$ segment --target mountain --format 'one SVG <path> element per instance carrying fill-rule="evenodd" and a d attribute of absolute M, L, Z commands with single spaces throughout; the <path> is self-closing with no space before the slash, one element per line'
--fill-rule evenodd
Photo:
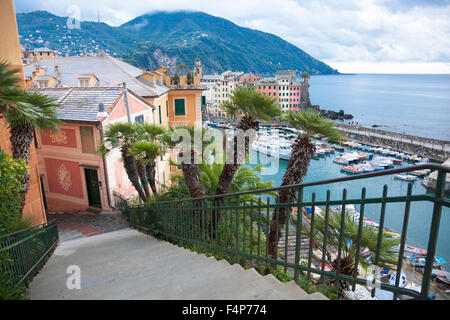
<path fill-rule="evenodd" d="M 98 22 L 81 22 L 81 29 L 69 29 L 66 25 L 67 18 L 59 17 L 44 11 L 17 14 L 21 43 L 28 48 L 45 46 L 66 54 L 95 53 L 99 48 L 113 55 L 122 57 L 125 61 L 142 68 L 153 69 L 161 65 L 167 66 L 172 72 L 176 71 L 176 66 L 183 63 L 192 68 L 195 58 L 199 57 L 203 64 L 205 73 L 221 72 L 229 70 L 252 72 L 262 75 L 272 75 L 278 70 L 292 69 L 300 71 L 307 71 L 311 74 L 337 74 L 338 72 L 295 46 L 275 35 L 239 26 L 225 19 L 200 12 L 157 12 L 140 16 L 118 27 L 114 27 Z"/>

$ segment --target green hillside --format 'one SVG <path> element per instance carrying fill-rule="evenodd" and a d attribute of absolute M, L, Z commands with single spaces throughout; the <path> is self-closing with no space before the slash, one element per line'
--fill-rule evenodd
<path fill-rule="evenodd" d="M 184 63 L 191 68 L 196 57 L 201 59 L 206 73 L 222 72 L 229 69 L 238 71 L 253 72 L 263 75 L 273 75 L 277 70 L 288 69 L 295 69 L 299 71 L 307 71 L 311 74 L 334 74 L 338 72 L 320 61 L 312 57 L 297 47 L 274 35 L 239 26 L 225 19 L 198 12 L 158 12 L 140 16 L 118 27 L 112 27 L 104 23 L 92 22 L 81 22 L 81 29 L 68 29 L 66 25 L 67 18 L 56 16 L 44 11 L 37 11 L 29 13 L 18 13 L 17 17 L 21 41 L 28 49 L 46 46 L 63 54 L 76 55 L 84 52 L 92 54 L 101 49 L 112 55 L 121 57 L 126 61 L 142 68 L 152 69 L 161 65 L 167 66 L 173 72 L 179 64 Z"/>

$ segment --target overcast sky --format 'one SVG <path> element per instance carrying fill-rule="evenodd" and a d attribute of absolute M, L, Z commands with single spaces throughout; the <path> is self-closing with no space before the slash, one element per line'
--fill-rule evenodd
<path fill-rule="evenodd" d="M 15 0 L 16 12 L 25 12 L 40 10 L 46 10 L 60 16 L 67 16 L 69 6 L 78 5 L 81 11 L 81 20 L 97 20 L 98 12 L 102 21 L 112 25 L 119 25 L 135 17 L 149 12 L 161 10 L 167 11 L 186 10 L 201 11 L 228 19 L 239 25 L 275 34 L 299 47 L 308 53 L 344 73 L 450 73 L 450 0 L 322 0 L 318 1 L 306 0 L 75 0 Z"/>

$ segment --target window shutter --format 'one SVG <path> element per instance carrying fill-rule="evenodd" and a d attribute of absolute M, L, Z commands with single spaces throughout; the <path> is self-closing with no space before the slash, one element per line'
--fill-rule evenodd
<path fill-rule="evenodd" d="M 80 130 L 82 148 L 82 152 L 85 153 L 96 153 L 94 140 L 93 129 L 92 127 L 82 126 L 81 125 Z"/>
<path fill-rule="evenodd" d="M 176 116 L 181 115 L 186 115 L 185 108 L 185 100 L 183 99 L 175 99 L 175 114 Z"/>

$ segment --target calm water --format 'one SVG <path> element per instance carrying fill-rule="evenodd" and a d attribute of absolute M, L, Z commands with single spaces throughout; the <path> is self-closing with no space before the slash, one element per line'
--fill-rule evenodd
<path fill-rule="evenodd" d="M 393 176 L 386 176 L 354 181 L 344 183 L 332 184 L 306 188 L 304 192 L 305 200 L 311 200 L 311 195 L 315 191 L 317 201 L 326 200 L 326 191 L 330 190 L 332 200 L 342 199 L 342 194 L 344 187 L 348 192 L 348 199 L 360 198 L 362 188 L 367 187 L 366 198 L 382 197 L 384 184 L 388 186 L 388 196 L 406 195 L 408 183 L 403 181 L 395 180 Z M 411 205 L 409 222 L 407 233 L 407 244 L 426 249 L 431 225 L 431 218 L 433 206 L 431 202 L 416 202 Z M 334 155 L 322 157 L 317 160 L 311 160 L 307 175 L 303 182 L 318 181 L 347 176 L 340 172 L 340 166 L 331 162 L 338 154 Z M 438 241 L 437 255 L 443 257 L 447 262 L 445 269 L 450 271 L 450 208 L 443 208 Z M 268 175 L 263 173 L 262 177 L 264 181 L 274 180 L 274 186 L 280 186 L 288 161 L 270 158 L 262 154 L 258 154 L 257 161 L 267 168 Z M 385 226 L 400 234 L 402 229 L 404 210 L 405 204 L 386 204 Z M 365 207 L 365 216 L 379 223 L 381 208 L 381 204 L 372 204 Z M 428 191 L 421 185 L 420 179 L 414 182 L 413 194 L 423 194 Z M 272 170 L 269 161 L 275 161 L 271 166 L 279 166 L 278 170 Z M 255 157 L 256 153 L 252 152 L 250 157 Z M 358 211 L 361 207 L 355 206 Z"/>
<path fill-rule="evenodd" d="M 328 109 L 336 111 L 342 109 L 346 112 L 355 115 L 353 121 L 365 126 L 380 125 L 386 126 L 379 129 L 444 140 L 450 140 L 450 75 L 402 75 L 359 74 L 353 75 L 312 76 L 310 80 L 310 96 L 312 104 L 320 105 L 322 109 Z"/>

